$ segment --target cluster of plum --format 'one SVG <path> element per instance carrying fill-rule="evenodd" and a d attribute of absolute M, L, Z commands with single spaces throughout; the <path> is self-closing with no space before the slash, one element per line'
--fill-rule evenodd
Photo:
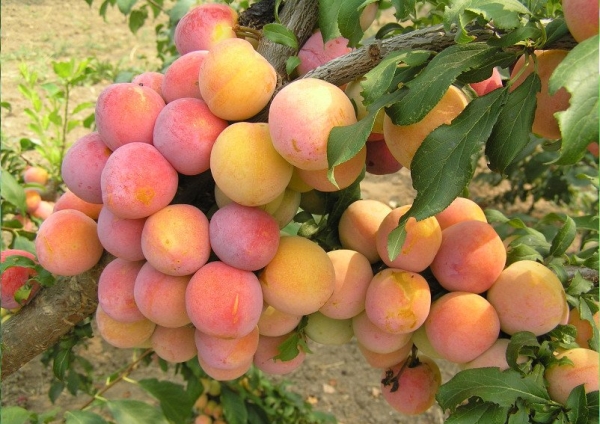
<path fill-rule="evenodd" d="M 547 267 L 532 261 L 521 261 L 506 267 L 506 247 L 477 204 L 466 198 L 458 198 L 444 211 L 423 221 L 408 220 L 405 244 L 393 261 L 387 253 L 387 238 L 410 205 L 393 208 L 379 201 L 363 199 L 353 202 L 342 215 L 338 230 L 342 249 L 327 251 L 307 238 L 282 232 L 314 192 L 332 192 L 350 186 L 368 165 L 374 173 L 390 173 L 407 166 L 421 142 L 434 128 L 455 118 L 469 102 L 465 92 L 453 86 L 422 122 L 408 126 L 396 126 L 382 111 L 367 144 L 355 157 L 333 168 L 336 184 L 330 182 L 327 158 L 327 140 L 332 127 L 354 124 L 362 116 L 359 81 L 342 88 L 314 78 L 298 78 L 276 92 L 278 76 L 271 64 L 256 51 L 252 42 L 235 36 L 236 12 L 227 5 L 205 4 L 188 11 L 175 30 L 175 42 L 180 55 L 164 73 L 148 72 L 137 76 L 132 83 L 115 83 L 103 89 L 96 104 L 96 130 L 78 140 L 66 154 L 61 173 L 70 193 L 84 203 L 95 205 L 94 215 L 76 206 L 55 211 L 41 224 L 35 243 L 38 262 L 54 275 L 75 276 L 95 266 L 105 250 L 115 257 L 99 275 L 96 323 L 100 336 L 119 348 L 151 347 L 160 358 L 176 363 L 197 358 L 205 372 L 218 381 L 239 378 L 253 365 L 269 374 L 285 374 L 297 369 L 307 356 L 301 345 L 296 356 L 282 359 L 280 347 L 299 331 L 318 344 L 343 344 L 355 339 L 367 363 L 382 370 L 382 393 L 391 406 L 405 414 L 421 414 L 433 404 L 441 379 L 436 359 L 449 360 L 466 368 L 489 366 L 508 368 L 505 357 L 510 335 L 526 330 L 541 336 L 562 323 L 578 325 L 580 348 L 563 352 L 575 365 L 549 369 L 546 376 L 552 398 L 563 403 L 572 388 L 585 382 L 587 391 L 598 390 L 598 354 L 587 346 L 592 326 L 570 313 L 562 283 Z M 214 183 L 214 206 L 205 211 L 192 204 L 175 201 L 182 177 L 209 174 Z M 340 39 L 325 44 L 317 31 L 313 48 L 301 51 L 301 73 L 349 50 Z M 433 299 L 426 271 L 443 287 L 445 294 Z M 268 122 L 250 122 L 252 118 L 268 106 Z M 313 63 L 302 55 L 319 50 L 321 56 Z"/>

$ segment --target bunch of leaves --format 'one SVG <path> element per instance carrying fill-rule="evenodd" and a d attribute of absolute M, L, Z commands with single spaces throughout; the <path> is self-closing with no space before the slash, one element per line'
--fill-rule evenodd
<path fill-rule="evenodd" d="M 36 136 L 22 139 L 18 142 L 22 150 L 35 150 L 41 157 L 51 177 L 58 185 L 61 181 L 61 167 L 64 156 L 72 140 L 69 140 L 69 134 L 77 128 L 82 127 L 90 129 L 94 123 L 93 102 L 87 101 L 72 105 L 71 91 L 74 87 L 83 85 L 91 79 L 95 71 L 90 65 L 91 58 L 78 61 L 72 59 L 68 61 L 52 62 L 52 69 L 54 73 L 54 81 L 41 82 L 38 73 L 29 69 L 24 63 L 19 68 L 22 81 L 18 86 L 20 93 L 31 105 L 23 110 L 30 120 L 28 127 Z"/>

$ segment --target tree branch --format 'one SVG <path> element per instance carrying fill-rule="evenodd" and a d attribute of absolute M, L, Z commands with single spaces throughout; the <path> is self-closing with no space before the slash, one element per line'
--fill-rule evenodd
<path fill-rule="evenodd" d="M 97 288 L 97 281 L 104 267 L 114 258 L 106 253 L 97 265 L 86 273 L 72 277 L 60 277 L 52 287 L 42 289 L 32 301 L 13 316 L 2 324 L 2 380 L 12 374 L 32 359 L 58 342 L 62 336 L 70 332 L 75 325 L 95 312 L 98 303 Z"/>

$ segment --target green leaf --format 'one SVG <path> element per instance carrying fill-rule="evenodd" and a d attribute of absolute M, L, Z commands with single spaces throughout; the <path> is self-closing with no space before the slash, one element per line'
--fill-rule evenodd
<path fill-rule="evenodd" d="M 411 15 L 416 16 L 417 11 L 416 10 L 416 0 L 391 0 L 391 4 L 396 9 L 394 15 L 397 19 L 402 20 L 407 18 Z"/>
<path fill-rule="evenodd" d="M 562 143 L 559 156 L 554 163 L 562 165 L 574 164 L 579 161 L 586 151 L 587 146 L 590 142 L 599 140 L 599 109 L 598 99 L 599 95 L 598 88 L 600 77 L 598 73 L 599 53 L 599 36 L 597 35 L 578 44 L 572 49 L 554 71 L 549 80 L 549 93 L 554 93 L 563 87 L 571 94 L 569 109 L 556 113 L 562 137 Z"/>
<path fill-rule="evenodd" d="M 18 209 L 23 212 L 27 211 L 26 210 L 26 198 L 24 189 L 12 175 L 6 171 L 2 170 L 0 178 L 0 194 L 3 199 L 12 204 Z"/>
<path fill-rule="evenodd" d="M 362 39 L 364 33 L 360 25 L 360 16 L 366 2 L 363 0 L 344 0 L 340 7 L 338 15 L 338 24 L 339 30 L 342 36 L 348 39 L 348 47 L 357 47 Z"/>
<path fill-rule="evenodd" d="M 131 32 L 135 34 L 144 24 L 147 17 L 148 17 L 148 13 L 146 9 L 139 9 L 131 12 L 129 16 L 128 25 Z"/>
<path fill-rule="evenodd" d="M 99 415 L 88 411 L 75 410 L 71 411 L 65 411 L 65 424 L 109 424 L 106 420 Z"/>
<path fill-rule="evenodd" d="M 83 110 L 96 107 L 95 106 L 95 102 L 84 102 L 80 103 L 73 109 L 72 114 L 74 114 L 78 113 Z"/>
<path fill-rule="evenodd" d="M 336 126 L 330 131 L 327 148 L 328 166 L 330 170 L 334 167 L 354 157 L 365 145 L 366 141 L 372 130 L 378 112 L 374 113 L 370 113 L 364 118 L 354 124 L 345 126 Z"/>
<path fill-rule="evenodd" d="M 445 9 L 444 18 L 444 25 L 446 30 L 450 30 L 454 24 L 459 29 L 455 37 L 455 42 L 462 43 L 472 41 L 475 37 L 468 35 L 465 27 L 479 16 L 488 22 L 493 21 L 494 26 L 501 29 L 511 29 L 516 28 L 522 25 L 522 15 L 530 15 L 531 13 L 524 5 L 517 0 L 455 0 L 451 2 L 451 6 Z"/>
<path fill-rule="evenodd" d="M 319 16 L 318 21 L 324 43 L 341 35 L 338 28 L 338 16 L 340 8 L 344 0 L 319 0 Z"/>
<path fill-rule="evenodd" d="M 511 369 L 501 371 L 496 367 L 469 369 L 458 372 L 452 379 L 439 388 L 436 398 L 442 409 L 454 410 L 464 401 L 474 396 L 480 398 L 484 401 L 492 402 L 502 407 L 511 407 L 520 398 L 532 403 L 547 404 L 551 403 L 550 399 L 542 378 L 531 374 L 523 376 L 518 372 Z"/>
<path fill-rule="evenodd" d="M 106 402 L 106 404 L 114 418 L 116 422 L 120 423 L 137 424 L 168 424 L 167 420 L 161 411 L 146 403 L 141 401 L 129 399 L 125 399 L 121 400 L 110 400 Z"/>
<path fill-rule="evenodd" d="M 128 15 L 131 11 L 132 7 L 134 6 L 137 1 L 138 0 L 117 0 L 117 4 L 118 8 L 121 12 L 124 15 Z"/>
<path fill-rule="evenodd" d="M 459 406 L 445 421 L 446 424 L 504 424 L 510 408 L 505 407 L 501 407 L 494 403 L 488 402 L 470 402 L 465 405 Z"/>
<path fill-rule="evenodd" d="M 567 414 L 570 424 L 588 424 L 588 417 L 587 400 L 584 385 L 582 384 L 573 389 L 569 395 L 565 406 L 567 409 Z"/>
<path fill-rule="evenodd" d="M 536 40 L 542 36 L 542 32 L 540 28 L 534 24 L 530 23 L 530 24 L 518 28 L 504 35 L 499 38 L 493 38 L 488 40 L 488 44 L 492 46 L 506 48 L 528 40 Z"/>
<path fill-rule="evenodd" d="M 536 94 L 541 88 L 541 80 L 537 74 L 532 73 L 524 82 L 508 95 L 508 100 L 500 112 L 495 126 L 487 143 L 485 152 L 489 160 L 489 169 L 504 175 L 507 167 L 511 165 L 519 155 L 529 144 L 531 128 L 533 122 L 536 105 Z"/>
<path fill-rule="evenodd" d="M 370 105 L 387 92 L 391 85 L 397 68 L 400 63 L 404 63 L 411 67 L 421 65 L 428 60 L 432 52 L 424 50 L 400 50 L 389 54 L 374 68 L 365 75 L 363 81 L 361 81 L 363 102 L 366 106 Z"/>
<path fill-rule="evenodd" d="M 295 56 L 290 56 L 286 61 L 286 73 L 290 76 L 299 65 L 300 65 L 301 61 L 299 57 L 294 55 Z"/>
<path fill-rule="evenodd" d="M 588 411 L 589 411 L 588 415 L 589 419 L 589 424 L 598 424 L 600 415 L 599 406 L 600 398 L 598 389 L 597 391 L 590 392 L 586 394 Z"/>
<path fill-rule="evenodd" d="M 193 405 L 195 400 L 189 398 L 182 385 L 167 381 L 160 381 L 154 378 L 138 380 L 139 385 L 159 401 L 162 411 L 170 422 L 177 423 L 185 422 L 190 418 Z"/>
<path fill-rule="evenodd" d="M 296 51 L 298 50 L 298 41 L 294 32 L 289 29 L 285 26 L 281 24 L 277 23 L 271 23 L 264 25 L 263 30 L 264 36 L 273 42 L 279 44 L 292 48 Z"/>
<path fill-rule="evenodd" d="M 64 381 L 66 371 L 69 370 L 71 363 L 72 351 L 69 349 L 59 349 L 54 358 L 53 365 L 53 373 L 59 380 Z"/>
<path fill-rule="evenodd" d="M 397 257 L 404 242 L 405 236 L 404 226 L 410 217 L 414 217 L 417 221 L 428 218 L 445 209 L 460 194 L 472 179 L 483 144 L 488 138 L 496 121 L 500 109 L 506 100 L 507 90 L 495 90 L 485 96 L 479 97 L 470 102 L 462 113 L 452 121 L 450 125 L 442 125 L 427 136 L 417 151 L 411 163 L 411 174 L 417 194 L 410 209 L 401 217 L 398 227 L 390 233 L 388 240 L 388 255 L 392 260 Z"/>
<path fill-rule="evenodd" d="M 564 255 L 567 250 L 573 242 L 577 234 L 577 230 L 576 225 L 573 219 L 567 216 L 566 215 L 564 224 L 559 231 L 552 240 L 552 244 L 550 250 L 549 255 L 556 257 Z"/>
<path fill-rule="evenodd" d="M 228 424 L 246 424 L 248 421 L 248 412 L 244 401 L 240 394 L 232 390 L 224 384 L 221 389 L 220 401 L 223 407 L 223 413 Z"/>
<path fill-rule="evenodd" d="M 7 424 L 26 424 L 30 422 L 31 413 L 23 408 L 15 406 L 3 406 L 0 410 L 0 422 Z"/>
<path fill-rule="evenodd" d="M 490 47 L 484 43 L 474 43 L 466 45 L 456 45 L 446 48 L 430 61 L 426 68 L 413 79 L 406 84 L 408 91 L 401 101 L 387 109 L 386 112 L 396 125 L 407 125 L 415 123 L 423 119 L 427 113 L 437 105 L 450 86 L 459 75 L 471 69 L 483 66 L 490 61 L 498 54 L 499 49 Z"/>
<path fill-rule="evenodd" d="M 508 347 L 507 345 L 506 357 L 508 365 L 514 370 L 526 371 L 529 369 L 529 365 L 518 364 L 519 356 L 533 357 L 540 347 L 540 345 L 535 335 L 530 332 L 522 331 L 514 334 L 511 338 Z"/>

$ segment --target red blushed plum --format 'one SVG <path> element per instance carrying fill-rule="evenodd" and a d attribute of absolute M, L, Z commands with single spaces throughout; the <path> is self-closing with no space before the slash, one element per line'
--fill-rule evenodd
<path fill-rule="evenodd" d="M 134 287 L 137 276 L 144 263 L 143 261 L 130 262 L 119 258 L 116 258 L 107 265 L 102 272 L 98 280 L 98 301 L 104 312 L 109 315 L 112 319 L 122 322 L 134 322 L 145 318 L 136 303 L 134 296 Z"/>
<path fill-rule="evenodd" d="M 136 261 L 145 259 L 141 245 L 141 237 L 146 218 L 132 219 L 121 218 L 112 213 L 108 208 L 103 207 L 100 212 L 98 217 L 97 226 L 98 237 L 102 245 L 108 252 L 117 257 L 131 261 Z"/>
<path fill-rule="evenodd" d="M 80 211 L 70 209 L 66 209 L 51 214 L 40 226 L 35 242 L 35 247 L 39 263 L 44 268 L 55 275 L 70 276 L 77 275 L 89 270 L 101 259 L 103 249 L 97 234 L 97 225 L 95 221 Z"/>
<path fill-rule="evenodd" d="M 280 336 L 289 333 L 297 327 L 301 320 L 302 316 L 286 314 L 269 305 L 265 305 L 261 314 L 258 324 L 259 332 L 261 335 L 273 337 Z"/>
<path fill-rule="evenodd" d="M 388 214 L 392 211 L 391 207 L 380 201 L 372 199 L 360 199 L 349 205 L 342 215 L 338 227 L 340 240 L 343 248 L 355 250 L 363 254 L 369 261 L 372 264 L 380 260 L 376 245 L 376 234 L 380 225 Z"/>
<path fill-rule="evenodd" d="M 158 270 L 166 274 L 177 276 L 190 275 L 194 273 L 208 261 L 211 249 L 209 238 L 209 221 L 205 214 L 199 209 L 194 206 L 185 204 L 174 204 L 166 207 L 148 217 L 144 225 L 141 240 L 142 250 L 149 263 Z"/>
<path fill-rule="evenodd" d="M 365 311 L 370 321 L 382 330 L 395 334 L 411 333 L 421 326 L 427 317 L 431 306 L 431 293 L 427 281 L 420 274 L 392 268 L 388 268 L 375 274 L 367 290 L 365 300 Z"/>
<path fill-rule="evenodd" d="M 98 97 L 95 109 L 95 119 L 97 130 L 105 144 L 113 151 L 127 143 L 136 142 L 151 144 L 152 142 L 154 124 L 159 113 L 165 105 L 163 98 L 151 88 L 131 83 L 114 83 L 105 88 Z"/>
<path fill-rule="evenodd" d="M 174 34 L 174 41 L 176 48 L 181 56 L 189 52 L 199 50 L 207 50 L 223 39 L 236 37 L 233 27 L 237 24 L 238 15 L 234 9 L 224 4 L 218 4 L 208 3 L 190 9 L 181 19 L 176 26 Z"/>
<path fill-rule="evenodd" d="M 279 243 L 279 226 L 276 220 L 269 214 L 263 210 L 234 203 L 230 203 L 214 213 L 210 220 L 209 229 L 210 244 L 214 252 L 220 260 L 229 265 L 246 271 L 256 271 L 266 266 L 276 254 Z"/>
<path fill-rule="evenodd" d="M 442 231 L 442 243 L 430 267 L 433 274 L 441 285 L 448 291 L 466 291 L 474 293 L 482 293 L 488 290 L 496 280 L 504 268 L 506 261 L 506 250 L 501 238 L 489 223 L 474 220 L 460 222 Z"/>
<path fill-rule="evenodd" d="M 375 175 L 387 175 L 392 174 L 400 170 L 402 166 L 391 153 L 384 139 L 382 139 L 366 143 L 366 172 Z"/>
<path fill-rule="evenodd" d="M 447 208 L 435 215 L 442 230 L 446 229 L 446 228 L 459 222 L 470 220 L 477 220 L 483 222 L 487 222 L 487 219 L 483 210 L 477 203 L 470 199 L 462 197 L 456 197 Z"/>
<path fill-rule="evenodd" d="M 259 277 L 264 297 L 266 303 L 285 313 L 292 315 L 306 315 L 318 311 L 326 302 L 333 293 L 335 286 L 335 271 L 331 260 L 323 248 L 312 241 L 300 236 L 282 236 L 275 256 L 260 273 Z"/>
<path fill-rule="evenodd" d="M 140 346 L 149 340 L 156 327 L 156 324 L 145 318 L 138 321 L 128 323 L 115 320 L 103 311 L 100 305 L 97 306 L 95 317 L 98 331 L 102 339 L 111 345 L 118 348 L 134 348 Z"/>
<path fill-rule="evenodd" d="M 352 318 L 352 322 L 354 334 L 357 340 L 360 344 L 371 352 L 384 354 L 396 351 L 407 344 L 411 339 L 413 333 L 393 334 L 382 330 L 370 321 L 365 311 Z"/>
<path fill-rule="evenodd" d="M 101 175 L 107 161 L 112 152 L 101 138 L 98 132 L 93 132 L 78 139 L 67 151 L 64 157 L 61 168 L 61 175 L 67 187 L 80 198 L 88 202 L 102 204 Z"/>
<path fill-rule="evenodd" d="M 180 98 L 166 105 L 157 118 L 154 130 L 154 145 L 157 149 L 179 173 L 186 175 L 197 175 L 209 169 L 211 150 L 218 136 L 228 125 L 227 121 L 217 117 L 211 112 L 205 102 L 199 99 L 189 98 Z"/>
<path fill-rule="evenodd" d="M 221 369 L 235 369 L 243 366 L 252 360 L 258 346 L 259 336 L 258 327 L 256 327 L 248 334 L 238 338 L 222 338 L 209 335 L 197 330 L 195 332 L 195 340 L 198 356 L 202 359 L 203 363 L 211 367 Z"/>
<path fill-rule="evenodd" d="M 186 309 L 186 303 L 185 298 L 187 286 L 192 276 L 172 276 L 162 273 L 154 268 L 151 264 L 146 262 L 141 268 L 137 275 L 133 290 L 133 295 L 136 303 L 139 309 L 144 316 L 162 327 L 175 328 L 184 326 L 191 322 Z"/>
<path fill-rule="evenodd" d="M 193 359 L 197 354 L 197 352 L 194 335 L 196 330 L 193 326 L 185 326 L 174 328 L 164 327 L 157 325 L 150 339 L 152 348 L 159 357 L 170 363 L 181 363 Z"/>
<path fill-rule="evenodd" d="M 327 143 L 331 129 L 336 126 L 345 126 L 356 123 L 356 117 L 352 103 L 343 91 L 336 86 L 325 81 L 313 78 L 303 78 L 288 84 L 275 95 L 269 109 L 268 121 L 273 145 L 283 158 L 298 168 L 308 170 L 322 170 L 328 168 L 327 153 Z"/>
<path fill-rule="evenodd" d="M 27 303 L 36 295 L 40 288 L 39 283 L 34 280 L 29 281 L 31 289 L 28 297 L 20 303 L 15 299 L 15 293 L 22 287 L 27 284 L 29 279 L 35 276 L 36 272 L 31 268 L 19 266 L 14 266 L 6 269 L 2 274 L 0 286 L 1 294 L 1 306 L 6 309 L 16 309 Z M 13 256 L 21 256 L 37 262 L 35 256 L 31 253 L 23 250 L 15 249 L 6 249 L 1 252 L 1 263 L 4 263 L 7 258 Z"/>
<path fill-rule="evenodd" d="M 99 216 L 100 212 L 103 207 L 102 204 L 90 203 L 82 199 L 75 194 L 71 191 L 67 189 L 57 200 L 54 205 L 54 212 L 65 209 L 73 209 L 78 210 L 82 212 L 86 215 L 95 220 L 97 220 Z"/>
<path fill-rule="evenodd" d="M 334 192 L 348 187 L 357 180 L 364 168 L 366 157 L 366 147 L 363 147 L 356 155 L 347 161 L 338 165 L 333 168 L 333 173 L 336 184 L 333 184 L 328 177 L 329 169 L 311 170 L 298 169 L 298 174 L 302 180 L 315 189 L 324 192 Z"/>
<path fill-rule="evenodd" d="M 562 8 L 566 25 L 575 40 L 581 42 L 599 33 L 599 3 L 595 0 L 562 0 Z"/>
<path fill-rule="evenodd" d="M 53 213 L 54 209 L 55 202 L 41 200 L 38 206 L 31 214 L 34 217 L 41 219 L 42 221 L 45 220 Z"/>
<path fill-rule="evenodd" d="M 173 199 L 176 193 L 178 184 L 178 176 L 176 171 L 153 145 L 135 142 L 123 146 L 111 155 L 102 173 L 101 184 L 104 205 L 119 217 L 131 219 L 145 218 L 167 206 Z"/>
<path fill-rule="evenodd" d="M 374 368 L 384 369 L 395 365 L 407 359 L 411 352 L 412 351 L 413 343 L 409 342 L 394 351 L 386 353 L 379 353 L 370 350 L 358 342 L 357 345 L 360 352 L 370 366 Z"/>
<path fill-rule="evenodd" d="M 406 237 L 398 255 L 394 260 L 390 259 L 388 251 L 388 241 L 389 235 L 398 225 L 400 219 L 409 209 L 411 205 L 405 205 L 392 210 L 381 223 L 376 236 L 376 244 L 378 253 L 384 263 L 390 267 L 398 268 L 409 271 L 418 272 L 424 271 L 432 262 L 437 253 L 442 241 L 442 231 L 435 217 L 431 217 L 418 221 L 413 217 L 409 218 L 405 226 L 406 232 Z"/>
<path fill-rule="evenodd" d="M 260 336 L 258 345 L 253 362 L 258 369 L 269 375 L 281 375 L 288 374 L 300 367 L 306 358 L 306 353 L 300 348 L 298 354 L 294 359 L 284 361 L 275 357 L 280 354 L 279 347 L 291 334 L 286 334 L 278 337 Z"/>
<path fill-rule="evenodd" d="M 360 253 L 349 249 L 338 249 L 327 253 L 334 267 L 335 275 L 335 286 L 334 291 L 327 301 L 319 310 L 323 315 L 336 319 L 346 319 L 354 317 L 364 310 L 367 289 L 373 277 L 373 272 L 370 263 L 366 257 Z"/>
<path fill-rule="evenodd" d="M 428 410 L 435 402 L 435 396 L 441 384 L 441 374 L 438 366 L 434 360 L 423 355 L 420 355 L 416 364 L 408 363 L 409 364 L 400 363 L 383 372 L 381 388 L 383 397 L 389 405 L 397 411 L 407 415 L 416 415 L 421 414 Z M 385 384 L 385 382 L 391 376 L 397 381 L 397 390 L 393 391 L 395 384 Z M 412 362 L 411 358 L 407 360 Z"/>
<path fill-rule="evenodd" d="M 249 371 L 252 366 L 253 362 L 251 361 L 236 368 L 231 369 L 227 369 L 212 367 L 204 362 L 204 360 L 198 355 L 198 361 L 203 371 L 210 377 L 215 380 L 220 381 L 227 381 L 234 380 L 243 376 L 247 372 Z"/>
<path fill-rule="evenodd" d="M 482 96 L 494 90 L 503 86 L 502 78 L 497 68 L 493 68 L 492 75 L 486 79 L 480 82 L 474 83 L 469 84 L 471 88 L 475 91 L 478 96 Z"/>
<path fill-rule="evenodd" d="M 202 99 L 198 84 L 198 78 L 200 66 L 208 52 L 207 50 L 199 50 L 187 53 L 181 56 L 171 63 L 165 72 L 161 88 L 163 99 L 168 103 L 181 98 L 193 98 Z"/>
<path fill-rule="evenodd" d="M 132 80 L 132 83 L 137 85 L 149 87 L 155 91 L 164 98 L 162 95 L 162 83 L 165 75 L 159 72 L 151 71 L 147 71 L 135 76 Z"/>
<path fill-rule="evenodd" d="M 585 348 L 573 348 L 565 351 L 557 355 L 557 359 L 566 358 L 571 362 L 560 365 L 556 364 L 547 367 L 544 376 L 547 382 L 548 393 L 551 399 L 562 404 L 566 404 L 569 395 L 574 388 L 583 384 L 585 393 L 590 393 L 599 389 L 599 368 L 600 358 L 598 352 Z"/>
<path fill-rule="evenodd" d="M 524 260 L 513 263 L 504 269 L 488 291 L 486 297 L 496 310 L 500 319 L 502 331 L 510 335 L 523 331 L 529 331 L 539 336 L 548 332 L 553 329 L 564 320 L 567 306 L 565 291 L 558 277 L 548 268 L 542 264 L 529 260 Z"/>
<path fill-rule="evenodd" d="M 344 55 L 352 51 L 348 44 L 348 40 L 343 37 L 337 37 L 330 40 L 325 43 L 323 39 L 321 31 L 316 31 L 310 36 L 298 52 L 298 56 L 300 63 L 297 68 L 298 76 L 303 76 L 309 71 L 330 61 L 331 60 Z"/>
<path fill-rule="evenodd" d="M 198 330 L 213 336 L 227 338 L 236 338 L 245 336 L 255 328 L 261 315 L 263 304 L 263 297 L 260 285 L 256 276 L 251 272 L 238 269 L 216 260 L 205 265 L 192 276 L 186 291 L 186 309 L 192 322 Z"/>
<path fill-rule="evenodd" d="M 485 298 L 477 294 L 465 292 L 450 292 L 437 299 L 432 305 L 429 316 L 425 322 L 425 330 L 432 347 L 445 359 L 459 364 L 471 361 L 483 353 L 492 346 L 497 339 L 500 331 L 500 322 L 495 309 Z"/>

